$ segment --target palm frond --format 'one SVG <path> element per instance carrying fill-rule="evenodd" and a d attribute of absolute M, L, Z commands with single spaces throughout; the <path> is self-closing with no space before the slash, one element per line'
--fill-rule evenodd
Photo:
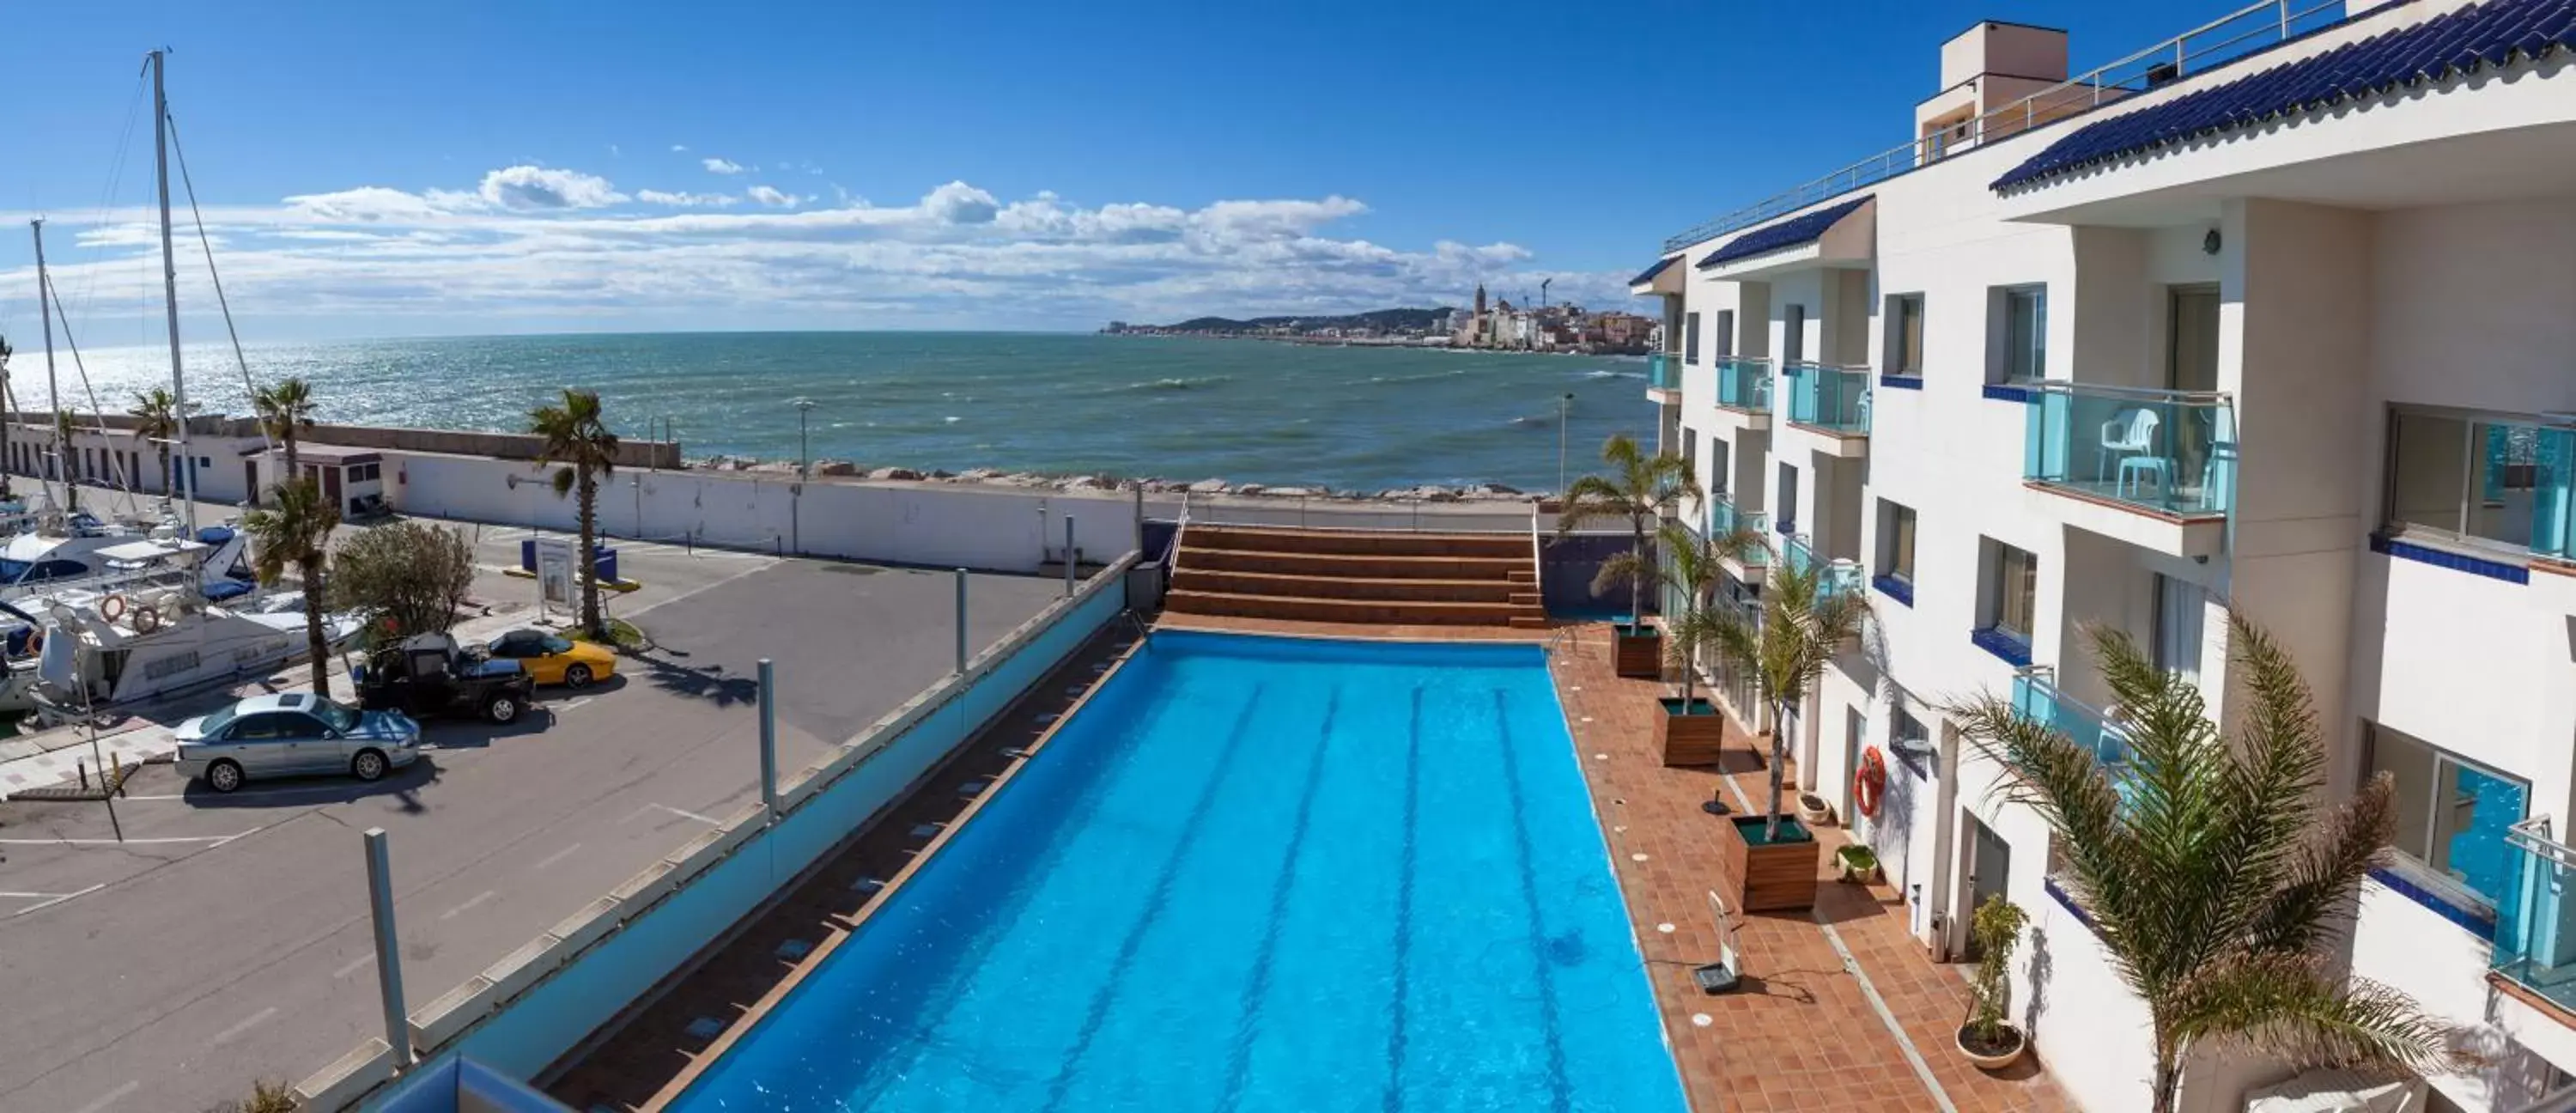
<path fill-rule="evenodd" d="M 2385 858 L 2394 836 L 2396 808 L 2394 780 L 2383 771 L 2366 782 L 2355 796 L 2326 813 L 2300 842 L 2270 898 L 2259 906 L 2249 925 L 2248 947 L 2263 951 L 2308 951 L 2326 938 L 2329 925 L 2345 910 L 2371 868 Z"/>
<path fill-rule="evenodd" d="M 2374 982 L 2337 977 L 2316 957 L 2304 954 L 2247 954 L 2202 968 L 2177 986 L 2165 1019 L 2174 1035 L 2186 1041 L 2209 1040 L 2296 1063 L 2378 1072 L 2437 1073 L 2478 1065 L 2453 1026 L 2423 1013 L 2409 998 Z"/>
<path fill-rule="evenodd" d="M 1615 554 L 1605 559 L 1596 572 L 1590 586 L 1591 593 L 1597 597 L 1605 596 L 1615 589 L 1642 581 L 1651 582 L 1657 574 L 1651 559 L 1632 551 Z"/>

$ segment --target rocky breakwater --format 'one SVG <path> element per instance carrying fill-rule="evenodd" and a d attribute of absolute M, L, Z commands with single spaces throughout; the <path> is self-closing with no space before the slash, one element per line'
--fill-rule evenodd
<path fill-rule="evenodd" d="M 1341 490 L 1322 486 L 1232 483 L 1220 478 L 1185 480 L 1155 477 L 1131 478 L 1102 474 L 1056 474 L 977 468 L 956 471 L 886 466 L 867 468 L 847 460 L 827 459 L 813 462 L 814 477 L 861 481 L 944 483 L 1069 492 L 1120 492 L 1140 484 L 1147 493 L 1262 499 L 1294 499 L 1363 502 L 1429 503 L 1520 502 L 1541 496 L 1496 482 L 1457 486 L 1425 485 L 1369 491 Z M 798 471 L 795 461 L 766 461 L 743 457 L 719 456 L 691 462 L 689 466 L 712 471 L 791 477 Z"/>

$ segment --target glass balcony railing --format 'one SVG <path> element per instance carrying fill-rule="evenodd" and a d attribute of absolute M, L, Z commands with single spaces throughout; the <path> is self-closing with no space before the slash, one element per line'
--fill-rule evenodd
<path fill-rule="evenodd" d="M 2027 480 L 2092 498 L 2162 513 L 2186 516 L 2223 515 L 2231 509 L 2237 447 L 2230 400 L 2223 394 L 2120 388 L 2050 380 L 2028 384 L 2024 475 Z"/>
<path fill-rule="evenodd" d="M 1768 515 L 1761 511 L 1746 511 L 1738 509 L 1728 495 L 1721 493 L 1709 497 L 1709 537 L 1720 537 L 1739 528 L 1762 534 L 1768 531 Z M 1752 546 L 1745 551 L 1740 561 L 1747 566 L 1758 567 L 1767 564 L 1768 551 L 1760 546 Z"/>
<path fill-rule="evenodd" d="M 1871 422 L 1872 376 L 1869 369 L 1801 362 L 1783 365 L 1781 374 L 1790 383 L 1791 422 L 1843 434 L 1867 435 Z"/>
<path fill-rule="evenodd" d="M 2094 753 L 2097 761 L 2112 772 L 2116 781 L 2129 760 L 2129 742 L 2124 730 L 2106 714 L 2058 691 L 2054 686 L 2054 670 L 2046 666 L 2034 666 L 2017 671 L 2012 686 L 2012 707 L 2023 717 L 2051 727 Z"/>
<path fill-rule="evenodd" d="M 2576 427 L 2540 427 L 2533 431 L 2533 521 L 2531 547 L 2537 553 L 2562 561 L 2576 560 Z M 2491 461 L 2484 473 L 2492 478 L 2511 474 L 2494 459 L 2505 454 L 2492 442 L 2497 439 L 2491 432 L 2488 453 Z"/>
<path fill-rule="evenodd" d="M 1770 359 L 1758 358 L 1728 357 L 1717 360 L 1718 406 L 1755 413 L 1766 413 L 1771 410 L 1772 398 L 1773 364 Z"/>
<path fill-rule="evenodd" d="M 1648 378 L 1650 389 L 1677 390 L 1681 388 L 1681 360 L 1677 353 L 1659 352 L 1648 355 Z"/>
<path fill-rule="evenodd" d="M 1783 566 L 1800 574 L 1816 576 L 1818 598 L 1827 598 L 1846 593 L 1857 594 L 1865 580 L 1857 561 L 1820 558 L 1814 551 L 1811 539 L 1806 534 L 1794 534 L 1785 539 L 1783 547 Z"/>
<path fill-rule="evenodd" d="M 2576 1010 L 2576 901 L 2568 900 L 2570 887 L 2576 887 L 2576 851 L 2553 840 L 2546 817 L 2537 817 L 2509 827 L 2504 843 L 2509 873 L 2498 899 L 2491 968 L 2565 1009 Z"/>

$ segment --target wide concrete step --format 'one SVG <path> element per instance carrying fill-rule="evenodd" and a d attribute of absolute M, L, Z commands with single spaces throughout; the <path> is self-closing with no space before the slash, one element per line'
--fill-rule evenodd
<path fill-rule="evenodd" d="M 1192 529 L 1179 555 L 1178 568 L 1185 569 L 1297 575 L 1391 579 L 1475 579 L 1509 583 L 1514 570 L 1528 570 L 1532 561 L 1526 552 L 1514 557 L 1384 555 L 1301 552 L 1264 552 L 1199 546 L 1196 528 Z"/>
<path fill-rule="evenodd" d="M 1190 547 L 1261 552 L 1359 554 L 1386 556 L 1517 557 L 1526 563 L 1531 557 L 1531 542 L 1527 534 L 1505 533 L 1492 534 L 1303 529 L 1192 525 L 1186 529 L 1184 540 Z"/>
<path fill-rule="evenodd" d="M 1397 601 L 1362 599 L 1307 598 L 1184 590 L 1175 590 L 1165 595 L 1165 610 L 1176 613 L 1358 624 L 1401 625 L 1509 625 L 1512 619 L 1534 614 L 1536 610 L 1507 603 Z"/>
<path fill-rule="evenodd" d="M 1513 582 L 1494 579 L 1441 579 L 1437 578 L 1311 575 L 1201 569 L 1184 565 L 1173 574 L 1173 589 L 1228 594 L 1403 601 L 1511 603 L 1537 603 L 1536 597 L 1521 600 Z"/>

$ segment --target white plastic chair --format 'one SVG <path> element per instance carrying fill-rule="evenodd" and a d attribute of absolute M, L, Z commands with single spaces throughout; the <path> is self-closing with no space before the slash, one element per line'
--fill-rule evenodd
<path fill-rule="evenodd" d="M 2103 472 L 2112 471 L 2111 457 L 2117 453 L 2121 458 L 2119 475 L 2125 477 L 2133 462 L 2144 459 L 2162 460 L 2154 454 L 2159 418 L 2151 409 L 2135 408 L 2118 413 L 2101 426 L 2099 439 L 2100 451 L 2097 460 L 2097 480 Z"/>

